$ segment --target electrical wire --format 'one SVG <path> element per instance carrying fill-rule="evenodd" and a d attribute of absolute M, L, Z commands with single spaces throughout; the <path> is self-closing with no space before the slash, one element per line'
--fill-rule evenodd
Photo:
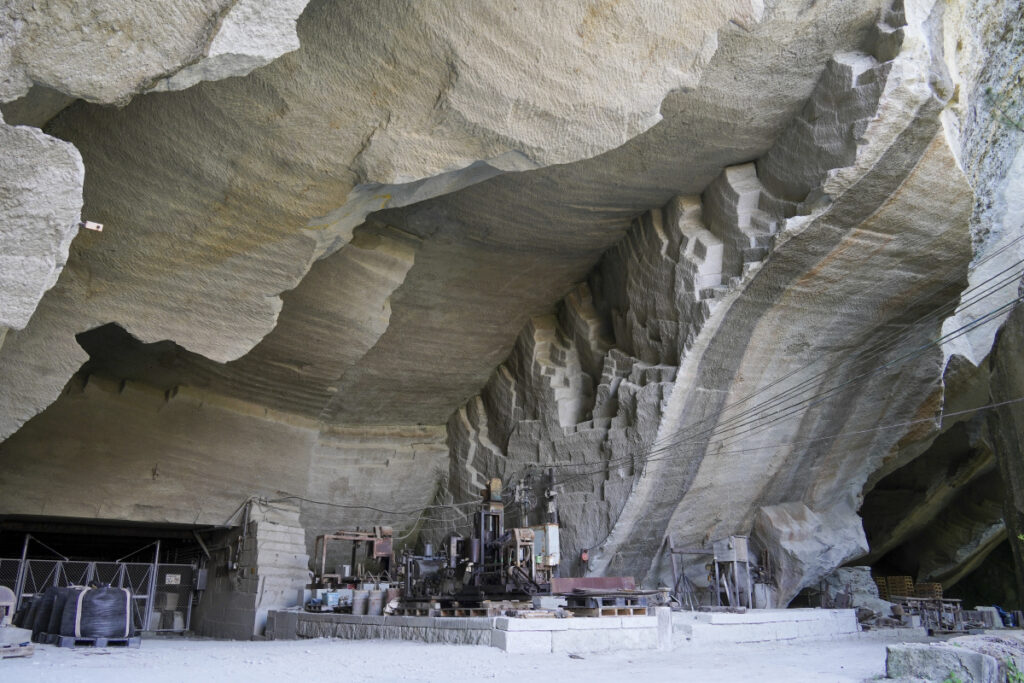
<path fill-rule="evenodd" d="M 899 362 L 905 362 L 922 354 L 929 348 L 962 335 L 994 318 L 1004 310 L 1016 305 L 1023 297 L 1018 298 L 988 312 L 975 320 L 935 340 L 921 346 L 893 361 L 844 383 L 788 407 L 788 413 L 779 416 L 777 411 L 768 416 L 773 418 L 771 422 L 747 429 L 743 432 L 731 434 L 716 442 L 710 439 L 699 440 L 691 437 L 684 440 L 663 443 L 660 447 L 648 449 L 644 454 L 632 454 L 604 461 L 602 470 L 584 473 L 559 482 L 561 484 L 608 471 L 610 467 L 628 462 L 635 464 L 639 461 L 644 467 L 646 463 L 667 459 L 651 457 L 660 454 L 673 452 L 683 446 L 710 446 L 717 443 L 725 444 L 729 440 L 763 428 L 803 410 L 796 410 L 816 397 L 824 401 L 823 396 L 832 394 L 838 389 L 863 380 L 869 376 Z M 551 466 L 570 467 L 597 463 L 557 463 Z M 760 405 L 747 412 L 754 413 L 759 412 Z M 701 421 L 707 421 L 721 415 L 721 410 L 716 415 Z M 714 430 L 707 430 L 705 434 L 714 434 Z M 672 457 L 680 457 L 677 452 Z M 535 467 L 549 467 L 537 465 Z M 756 418 L 762 420 L 767 418 Z"/>
<path fill-rule="evenodd" d="M 748 426 L 753 422 L 766 419 L 763 415 L 753 420 L 749 418 L 805 392 L 804 389 L 818 385 L 812 380 L 827 376 L 829 372 L 821 372 L 796 386 L 786 390 L 757 405 L 722 422 L 717 422 L 722 414 L 736 403 L 724 407 L 714 414 L 689 427 L 690 434 L 686 437 L 694 442 L 699 437 L 736 429 L 741 426 Z M 786 410 L 797 408 L 812 399 L 834 393 L 837 389 L 862 380 L 899 362 L 904 362 L 911 359 L 930 347 L 958 337 L 976 327 L 985 324 L 1018 301 L 1020 297 L 951 332 L 937 340 L 924 345 L 903 356 L 848 381 L 825 392 L 820 392 L 800 403 L 787 406 Z M 661 450 L 665 447 L 673 448 L 686 443 L 677 434 L 659 440 L 651 444 L 651 451 Z M 854 354 L 843 361 L 843 365 L 848 365 L 855 361 L 873 357 L 862 358 L 860 354 Z M 715 426 L 702 432 L 696 430 L 703 424 L 711 423 Z M 991 291 L 973 301 L 971 305 L 994 293 Z M 909 336 L 910 329 L 901 336 Z M 1015 275 L 1010 278 L 1015 280 L 1019 276 Z M 777 415 L 780 410 L 772 414 Z"/>
<path fill-rule="evenodd" d="M 842 365 L 849 365 L 856 361 L 875 358 L 890 350 L 919 327 L 937 317 L 934 312 L 910 324 L 904 331 L 865 350 L 847 356 Z M 796 392 L 810 386 L 817 386 L 815 381 L 830 374 L 828 369 L 817 374 L 755 406 L 754 410 L 760 411 L 786 400 Z M 722 408 L 718 413 L 697 423 L 692 429 L 703 423 L 714 421 L 716 431 L 720 431 L 731 424 L 750 415 L 749 411 L 739 413 L 722 422 L 718 421 L 722 414 L 735 407 L 764 392 L 762 389 Z M 972 306 L 1003 288 L 1010 282 L 1015 281 L 1024 273 L 1023 269 L 1004 279 L 996 288 L 991 289 L 983 295 L 970 300 L 968 306 Z M 775 385 L 825 359 L 819 358 L 792 371 L 764 389 Z M 981 289 L 987 283 L 1005 273 L 1007 268 L 968 291 Z M 659 441 L 672 443 L 677 439 L 673 436 Z M 955 307 L 962 297 L 958 297 L 951 303 Z M 1015 268 L 1024 263 L 1023 259 L 1010 268 Z M 651 447 L 660 445 L 656 441 Z M 693 436 L 703 435 L 698 433 Z"/>
<path fill-rule="evenodd" d="M 657 440 L 649 445 L 647 454 L 633 454 L 605 461 L 608 466 L 629 462 L 690 443 L 702 443 L 696 439 L 707 434 L 721 433 L 733 423 L 747 419 L 798 394 L 807 387 L 817 386 L 814 380 L 830 375 L 829 371 L 823 371 L 749 409 L 720 422 L 719 418 L 726 412 L 765 392 L 790 377 L 820 362 L 825 358 L 818 358 L 796 369 L 765 387 L 736 401 L 688 428 L 691 433 L 683 440 L 676 434 Z M 1020 267 L 1024 260 L 1018 261 L 965 291 L 934 310 L 903 327 L 902 331 L 891 333 L 871 346 L 844 359 L 843 366 L 876 357 L 893 348 L 901 341 L 909 337 L 918 327 L 931 322 L 958 308 L 965 310 L 992 295 L 1020 277 L 1024 272 Z M 995 317 L 1014 301 L 948 334 L 938 341 L 927 344 L 924 348 L 953 339 Z M 994 258 L 1024 238 L 1020 236 L 978 261 L 975 267 Z M 548 468 L 577 467 L 600 463 L 557 463 L 527 466 L 541 469 Z M 911 304 L 946 288 L 944 283 L 930 293 L 921 293 Z M 875 372 L 883 370 L 897 361 L 905 361 L 917 355 L 916 351 L 907 357 L 898 359 L 876 369 Z M 697 428 L 709 422 L 714 428 L 700 432 Z M 1014 272 L 994 285 L 988 285 L 1010 271 Z M 960 277 L 947 277 L 947 284 Z M 840 386 L 862 379 L 858 377 Z M 882 324 L 874 329 L 882 329 Z M 774 420 L 784 419 L 785 415 Z M 798 407 L 791 404 L 790 409 Z"/>
<path fill-rule="evenodd" d="M 563 485 L 582 478 L 604 473 L 617 464 L 640 465 L 679 457 L 678 448 L 686 446 L 712 446 L 716 441 L 695 439 L 707 434 L 713 435 L 745 429 L 729 435 L 717 442 L 721 444 L 766 427 L 817 404 L 841 389 L 856 384 L 886 369 L 915 358 L 933 346 L 952 340 L 991 320 L 1023 298 L 1018 297 L 934 341 L 919 346 L 900 357 L 824 391 L 759 417 L 753 417 L 801 395 L 819 379 L 835 371 L 825 370 L 722 422 L 718 419 L 726 412 L 744 404 L 801 372 L 825 360 L 821 357 L 791 371 L 768 385 L 722 408 L 689 428 L 691 432 L 703 423 L 714 423 L 712 429 L 688 435 L 684 441 L 677 434 L 652 442 L 643 454 L 632 454 L 604 461 L 574 463 L 528 464 L 526 469 L 568 468 L 600 465 L 602 469 L 574 475 L 557 483 Z M 1024 272 L 1022 259 L 892 333 L 859 352 L 848 356 L 842 366 L 877 357 L 893 348 L 919 328 L 948 315 L 948 311 L 965 310 L 1019 279 Z M 462 515 L 463 519 L 423 517 L 424 513 L 437 510 L 460 512 L 462 508 L 479 506 L 479 501 L 429 505 L 409 510 L 389 510 L 367 505 L 344 504 L 317 500 L 295 495 L 289 495 L 271 500 L 262 499 L 263 504 L 296 500 L 310 504 L 349 510 L 364 510 L 392 516 L 419 518 L 410 531 L 398 540 L 410 537 L 423 523 L 452 524 L 452 531 L 473 522 L 472 516 Z M 935 418 L 922 419 L 833 434 L 829 436 L 732 451 L 717 451 L 717 455 L 729 455 L 792 446 L 926 422 Z M 929 292 L 923 293 L 907 304 L 907 309 L 951 285 L 960 275 L 953 275 Z M 975 263 L 975 269 L 1024 239 L 1023 234 Z M 959 415 L 1024 401 L 1022 398 L 954 413 L 945 413 L 943 417 Z M 508 492 L 520 469 L 513 475 L 502 492 Z M 1003 280 L 989 287 L 990 282 L 1012 271 Z M 239 505 L 239 510 L 248 502 L 251 498 Z"/>
<path fill-rule="evenodd" d="M 765 450 L 770 450 L 831 440 L 844 436 L 852 436 L 884 430 L 905 427 L 928 422 L 934 422 L 936 418 L 920 418 L 913 420 L 876 426 L 869 428 L 837 432 L 826 436 L 809 439 L 789 441 L 763 446 L 723 451 L 716 451 L 713 455 L 720 456 L 736 455 Z M 986 410 L 1013 404 L 1024 402 L 1024 396 L 1013 399 L 959 411 L 943 413 L 942 418 L 976 413 Z M 571 477 L 558 482 L 560 486 L 583 478 L 606 473 L 608 468 L 582 473 L 576 473 Z M 667 454 L 654 458 L 650 458 L 645 462 L 653 462 L 677 459 L 675 454 Z M 699 451 L 691 455 L 700 455 Z"/>
<path fill-rule="evenodd" d="M 761 430 L 770 425 L 799 413 L 803 414 L 806 410 L 821 403 L 843 389 L 861 383 L 865 380 L 897 365 L 918 357 L 932 347 L 959 337 L 995 318 L 1005 310 L 1013 307 L 1022 299 L 1018 298 L 934 341 L 924 344 L 889 362 L 858 375 L 851 379 L 799 401 L 785 406 L 766 415 L 752 417 L 743 422 L 728 426 L 725 430 L 713 429 L 710 433 L 733 432 L 727 438 L 734 439 Z"/>
<path fill-rule="evenodd" d="M 952 313 L 959 307 L 965 308 L 976 303 L 993 292 L 979 298 L 971 299 L 970 295 L 976 293 L 998 277 L 1023 265 L 1024 260 L 1018 260 L 1013 264 L 961 293 L 905 326 L 903 332 L 893 332 L 867 348 L 851 355 L 855 358 L 860 358 L 869 353 L 875 355 L 889 348 L 916 327 L 941 317 L 945 317 L 947 311 Z M 826 360 L 826 357 L 819 357 L 806 364 L 796 368 L 773 382 L 723 408 L 723 411 L 731 409 L 773 388 L 787 379 L 814 365 Z M 961 277 L 956 274 L 948 277 L 936 287 L 919 295 L 905 305 L 908 309 L 923 300 L 941 292 Z M 999 255 L 1024 238 L 1023 234 L 989 254 L 975 264 L 975 268 Z M 1009 281 L 1017 278 L 1020 274 L 1014 274 L 995 287 L 999 289 Z M 884 322 L 868 332 L 868 335 L 885 327 Z"/>
<path fill-rule="evenodd" d="M 448 504 L 435 504 L 408 510 L 388 510 L 372 506 L 335 503 L 327 501 L 321 501 L 295 495 L 288 495 L 264 501 L 268 503 L 283 502 L 291 500 L 296 500 L 310 504 L 349 510 L 365 510 L 391 516 L 400 517 L 417 516 L 432 510 L 447 510 L 478 505 L 477 502 L 456 503 Z"/>

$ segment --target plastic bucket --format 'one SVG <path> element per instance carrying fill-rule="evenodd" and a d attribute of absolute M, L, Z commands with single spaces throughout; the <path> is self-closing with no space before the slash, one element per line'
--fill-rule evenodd
<path fill-rule="evenodd" d="M 353 592 L 352 611 L 352 615 L 366 615 L 367 613 L 369 598 L 369 592 L 367 591 L 358 590 Z"/>

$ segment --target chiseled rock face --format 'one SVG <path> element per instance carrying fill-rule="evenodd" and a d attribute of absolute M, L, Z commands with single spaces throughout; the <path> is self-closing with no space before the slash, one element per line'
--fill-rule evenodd
<path fill-rule="evenodd" d="M 1004 518 L 1007 534 L 1017 569 L 1015 577 L 1019 596 L 1024 594 L 1024 542 L 1020 537 L 1024 532 L 1024 443 L 1020 436 L 1024 431 L 1024 401 L 1000 406 L 986 415 L 987 423 L 994 439 L 993 445 L 1005 491 Z M 992 400 L 998 403 L 1009 402 L 1024 396 L 1024 361 L 1020 352 L 1024 345 L 1024 307 L 1018 304 L 1000 332 L 991 359 L 993 369 Z"/>
<path fill-rule="evenodd" d="M 0 178 L 5 179 L 0 188 L 0 318 L 0 328 L 23 329 L 28 322 L 44 292 L 54 284 L 67 258 L 70 244 L 77 232 L 84 170 L 81 158 L 74 146 L 27 126 L 8 126 L 0 118 Z"/>
<path fill-rule="evenodd" d="M 878 588 L 872 577 L 871 568 L 867 566 L 848 567 L 840 567 L 824 578 L 822 583 L 829 596 L 834 599 L 838 593 L 847 593 L 852 597 L 852 607 L 864 607 L 872 610 L 876 616 L 891 617 L 891 608 L 893 604 L 880 598 Z"/>
<path fill-rule="evenodd" d="M 879 344 L 890 334 L 878 321 L 910 322 L 917 317 L 899 293 L 912 287 L 941 300 L 944 282 L 969 260 L 968 218 L 971 196 L 938 119 L 945 99 L 932 88 L 942 74 L 932 75 L 933 59 L 921 35 L 926 16 L 908 14 L 903 47 L 894 58 L 853 76 L 844 87 L 856 87 L 870 79 L 885 78 L 875 115 L 867 122 L 853 165 L 830 171 L 790 219 L 765 187 L 755 207 L 781 221 L 771 254 L 737 291 L 725 297 L 684 359 L 654 445 L 674 450 L 674 458 L 662 458 L 645 469 L 597 560 L 610 573 L 666 572 L 667 560 L 654 561 L 666 533 L 691 546 L 751 528 L 758 505 L 803 504 L 822 521 L 807 532 L 818 538 L 834 537 L 836 557 L 846 561 L 864 552 L 863 538 L 845 531 L 860 523 L 856 515 L 863 481 L 898 439 L 899 431 L 857 433 L 858 429 L 925 415 L 930 408 L 921 401 L 937 388 L 940 355 L 937 350 L 895 362 L 931 332 L 918 325 L 899 344 L 880 347 L 874 358 L 859 359 L 853 352 Z M 792 590 L 816 583 L 822 569 L 802 549 L 794 551 L 809 570 Z M 754 212 L 745 220 L 736 212 L 744 233 L 770 223 Z M 918 251 L 919 244 L 933 245 L 926 256 Z M 885 403 L 866 398 L 878 394 L 889 396 Z M 886 388 L 896 383 L 904 390 L 890 394 Z M 864 374 L 879 365 L 888 371 Z M 835 128 L 842 135 L 857 128 Z M 846 428 L 854 434 L 836 438 Z"/>
<path fill-rule="evenodd" d="M 854 517 L 842 517 L 828 522 L 801 502 L 792 502 L 760 508 L 754 520 L 753 532 L 759 543 L 772 557 L 775 584 L 778 589 L 780 604 L 788 604 L 800 590 L 823 579 L 851 556 L 851 549 L 858 555 L 868 550 L 859 521 Z"/>
<path fill-rule="evenodd" d="M 120 2 L 55 3 L 14 0 L 0 21 L 0 101 L 10 101 L 25 95 L 33 84 L 44 85 L 70 96 L 94 102 L 124 104 L 137 94 L 153 89 L 182 89 L 202 80 L 212 80 L 245 74 L 298 47 L 294 23 L 308 0 L 189 0 L 171 5 L 161 2 L 133 2 L 130 11 Z"/>
<path fill-rule="evenodd" d="M 946 355 L 958 354 L 979 366 L 992 347 L 994 336 L 1011 311 L 1008 305 L 1017 295 L 1014 264 L 1024 258 L 1024 240 L 1019 240 L 1024 224 L 1024 140 L 1020 134 L 1024 95 L 1021 87 L 1019 58 L 1024 46 L 1024 8 L 1018 2 L 995 0 L 991 2 L 951 2 L 946 5 L 943 20 L 943 31 L 955 48 L 948 56 L 959 96 L 945 116 L 949 125 L 957 131 L 960 142 L 959 159 L 978 197 L 971 218 L 971 228 L 975 246 L 975 258 L 969 273 L 969 288 L 976 293 L 987 292 L 984 306 L 968 306 L 966 301 L 943 325 L 944 334 L 975 322 L 969 333 L 944 342 Z M 984 314 L 1004 306 L 1002 310 L 990 317 Z M 990 291 L 994 282 L 1004 283 L 997 290 Z"/>
<path fill-rule="evenodd" d="M 85 216 L 106 226 L 102 239 L 79 239 L 74 257 L 82 269 L 69 272 L 24 337 L 48 337 L 50 382 L 2 389 L 21 395 L 19 415 L 4 415 L 5 434 L 50 402 L 76 367 L 73 335 L 115 320 L 143 342 L 169 339 L 220 363 L 244 355 L 274 328 L 281 310 L 280 294 L 297 286 L 317 259 L 341 249 L 370 210 L 423 200 L 485 179 L 500 172 L 575 161 L 613 149 L 657 123 L 665 94 L 696 85 L 715 49 L 720 28 L 752 25 L 760 16 L 760 3 L 708 1 L 684 7 L 677 3 L 639 2 L 598 12 L 569 2 L 509 13 L 502 4 L 449 2 L 421 6 L 395 2 L 354 4 L 318 3 L 305 11 L 298 30 L 302 46 L 253 75 L 140 98 L 120 110 L 78 104 L 64 111 L 47 129 L 80 148 L 90 177 L 85 190 Z M 6 347 L 0 366 L 34 362 Z M 36 341 L 22 340 L 18 348 L 40 348 Z M 47 318 L 46 310 L 59 310 L 59 318 Z"/>
<path fill-rule="evenodd" d="M 60 196 L 30 205 L 0 236 L 39 259 L 38 277 L 0 282 L 17 293 L 0 351 L 0 428 L 6 479 L 2 513 L 184 522 L 204 497 L 209 524 L 249 494 L 285 492 L 336 505 L 370 505 L 346 517 L 346 524 L 390 522 L 412 530 L 411 509 L 433 502 L 473 505 L 486 478 L 500 476 L 534 504 L 555 481 L 566 571 L 632 575 L 653 585 L 670 576 L 666 544 L 702 549 L 724 536 L 752 533 L 757 551 L 771 553 L 783 601 L 870 550 L 858 514 L 866 491 L 893 473 L 912 476 L 960 432 L 945 414 L 1020 395 L 1017 317 L 1006 328 L 989 377 L 982 363 L 1001 317 L 971 335 L 934 344 L 935 338 L 1015 297 L 1015 282 L 977 309 L 959 293 L 1019 259 L 1021 143 L 993 103 L 1012 96 L 1019 7 L 1012 2 L 848 1 L 557 3 L 517 6 L 504 1 L 188 4 L 159 26 L 146 4 L 129 20 L 101 3 L 88 18 L 46 14 L 45 3 L 28 3 L 0 39 L 4 100 L 36 84 L 58 94 L 29 118 L 46 119 L 68 96 L 127 105 L 118 109 L 77 101 L 46 124 L 46 135 L 7 125 L 0 133 L 50 150 L 23 171 L 18 198 Z M 912 504 L 886 507 L 869 527 L 890 551 L 918 550 L 929 577 L 961 577 L 1019 518 L 998 529 L 995 497 L 957 516 L 949 509 L 996 474 L 991 460 L 979 456 L 950 492 L 929 478 Z M 77 218 L 81 174 L 66 177 L 68 142 L 79 149 L 85 168 L 83 217 L 106 226 L 77 236 L 58 284 L 49 290 Z M 421 517 L 426 535 L 440 538 L 471 523 L 461 508 L 433 508 Z M 1014 449 L 1015 406 L 986 422 L 995 449 Z M 334 508 L 307 501 L 300 507 L 308 535 L 335 525 Z M 79 467 L 106 490 L 103 501 L 80 486 Z M 509 523 L 538 522 L 510 503 Z M 1000 477 L 1017 481 L 1016 466 L 1000 461 Z M 700 556 L 686 569 L 694 580 L 706 573 Z M 933 544 L 907 543 L 924 532 Z"/>
<path fill-rule="evenodd" d="M 182 69 L 156 82 L 149 91 L 180 90 L 190 87 L 201 81 L 212 81 L 235 76 L 243 76 L 285 54 L 299 48 L 299 39 L 295 32 L 297 19 L 310 0 L 236 0 L 227 7 L 227 12 L 219 17 L 220 23 L 202 58 L 198 62 L 185 64 Z"/>

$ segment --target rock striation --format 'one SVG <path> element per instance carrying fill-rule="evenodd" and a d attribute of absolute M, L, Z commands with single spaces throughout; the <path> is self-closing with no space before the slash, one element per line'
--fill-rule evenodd
<path fill-rule="evenodd" d="M 130 18 L 109 2 L 73 9 L 18 2 L 0 20 L 0 142 L 0 409 L 1 513 L 179 524 L 220 524 L 244 499 L 287 500 L 310 539 L 331 527 L 390 522 L 408 543 L 467 530 L 471 506 L 488 477 L 501 476 L 510 490 L 509 522 L 537 522 L 549 491 L 558 501 L 566 573 L 629 574 L 652 586 L 670 578 L 669 544 L 705 549 L 730 534 L 751 534 L 759 561 L 769 556 L 783 603 L 854 561 L 954 586 L 1008 539 L 1021 566 L 1021 532 L 1019 306 L 1024 220 L 1019 66 L 1024 22 L 1019 2 L 938 0 L 803 2 L 569 2 L 538 6 L 446 0 L 425 4 L 243 0 L 138 6 Z M 702 584 L 706 558 L 696 555 L 686 572 Z M 81 218 L 105 224 L 103 232 L 75 231 Z"/>
<path fill-rule="evenodd" d="M 26 126 L 8 126 L 0 119 L 0 147 L 5 151 L 0 160 L 0 175 L 9 179 L 0 190 L 0 214 L 5 218 L 0 233 L 0 289 L 4 294 L 0 304 L 0 328 L 24 329 L 44 292 L 53 286 L 67 259 L 71 241 L 77 233 L 84 169 L 80 155 L 73 145 Z"/>
<path fill-rule="evenodd" d="M 1 431 L 7 434 L 51 401 L 82 360 L 74 348 L 73 335 L 115 321 L 144 342 L 168 339 L 220 363 L 243 356 L 275 327 L 283 293 L 296 287 L 316 260 L 342 248 L 370 210 L 418 202 L 506 172 L 575 161 L 613 149 L 657 123 L 660 104 L 668 92 L 696 85 L 717 44 L 717 31 L 724 26 L 748 26 L 760 18 L 760 3 L 737 2 L 704 2 L 687 9 L 672 3 L 646 3 L 591 13 L 572 3 L 517 17 L 486 3 L 441 3 L 427 10 L 392 1 L 347 8 L 321 1 L 304 12 L 298 30 L 302 47 L 247 78 L 205 83 L 184 92 L 138 98 L 121 110 L 76 103 L 48 125 L 48 131 L 78 146 L 92 179 L 84 192 L 87 217 L 107 225 L 106 240 L 83 240 L 78 246 L 83 270 L 65 277 L 31 328 L 19 334 L 32 338 L 4 350 L 0 365 L 31 362 L 15 352 L 44 344 L 51 349 L 47 379 L 7 389 L 23 397 Z M 82 67 L 107 88 L 91 95 L 49 78 L 40 82 L 70 94 L 107 103 L 139 90 L 137 74 L 104 76 Z M 231 6 L 218 30 L 242 35 L 250 2 Z M 163 83 L 175 84 L 219 57 L 215 55 Z M 285 14 L 296 9 L 295 3 L 270 4 Z M 517 49 L 493 49 L 499 36 Z M 202 7 L 190 7 L 196 18 L 208 16 Z M 24 39 L 34 46 L 42 41 L 27 32 Z M 575 115 L 585 103 L 589 117 Z"/>

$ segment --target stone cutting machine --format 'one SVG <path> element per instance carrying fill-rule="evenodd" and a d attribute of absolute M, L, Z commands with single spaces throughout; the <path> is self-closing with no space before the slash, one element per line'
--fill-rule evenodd
<path fill-rule="evenodd" d="M 428 544 L 423 555 L 404 554 L 401 564 L 405 600 L 451 599 L 463 602 L 499 599 L 524 599 L 536 594 L 550 592 L 551 579 L 557 576 L 560 558 L 558 524 L 549 523 L 531 527 L 505 528 L 501 479 L 490 479 L 482 494 L 481 506 L 474 518 L 474 531 L 471 537 L 451 536 L 442 552 L 435 554 L 433 548 Z"/>

